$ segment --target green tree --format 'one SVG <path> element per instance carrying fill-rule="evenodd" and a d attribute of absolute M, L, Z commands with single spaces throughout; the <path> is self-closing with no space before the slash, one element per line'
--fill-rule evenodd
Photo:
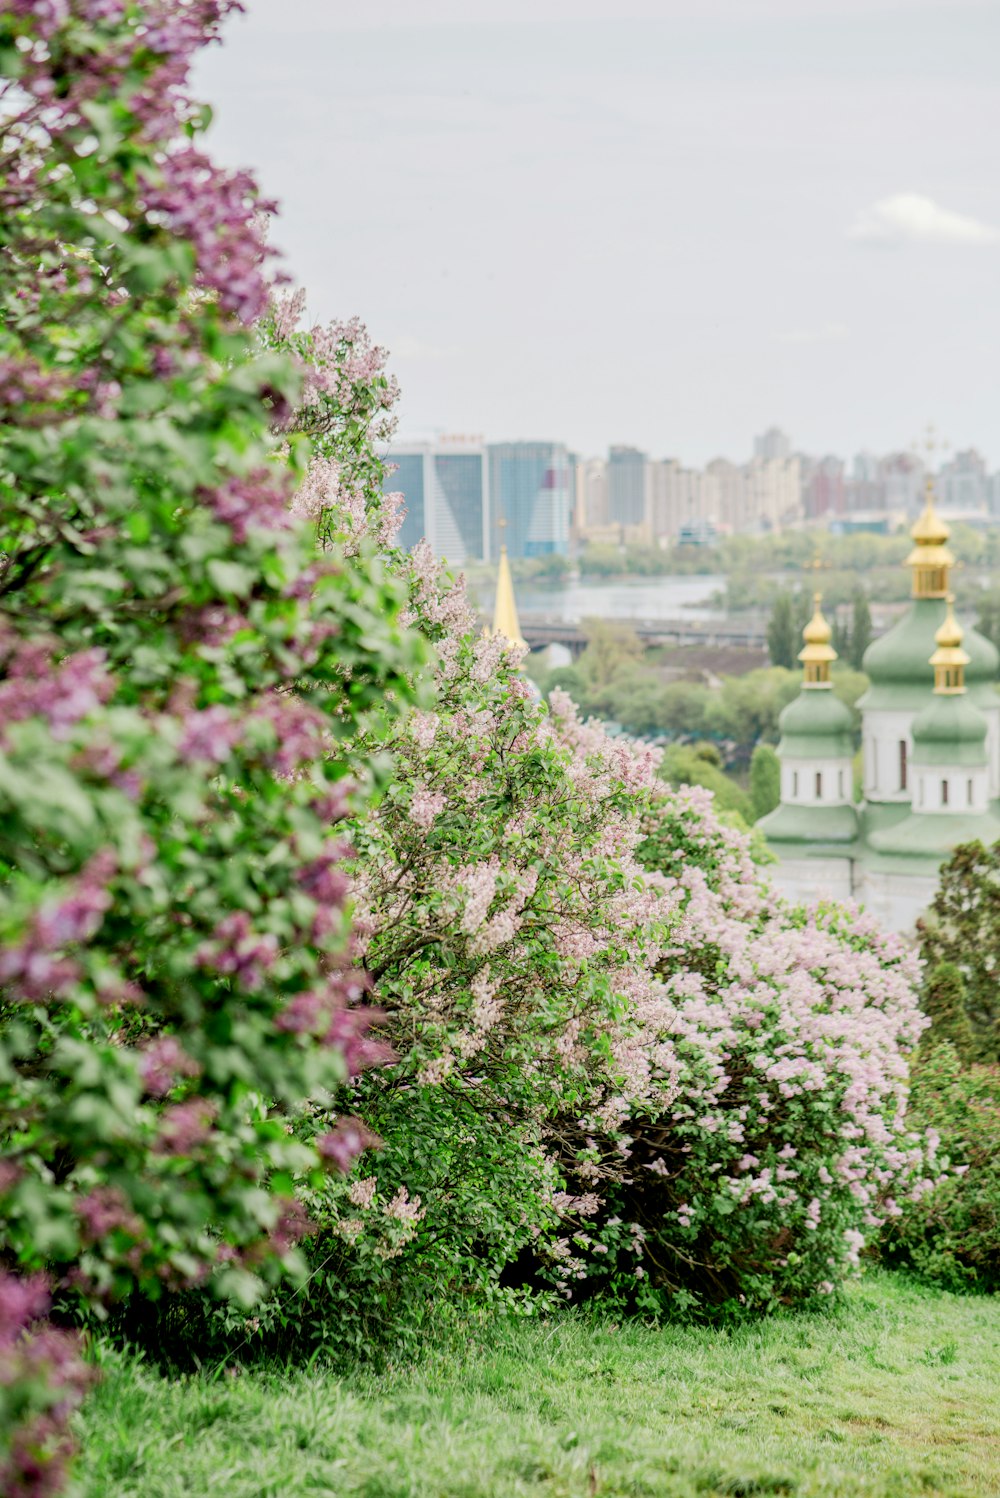
<path fill-rule="evenodd" d="M 742 677 L 725 677 L 720 688 L 709 694 L 705 709 L 705 726 L 711 733 L 736 743 L 744 761 L 761 739 L 776 741 L 778 734 L 778 721 L 781 711 L 800 689 L 799 673 L 778 666 L 751 671 Z"/>
<path fill-rule="evenodd" d="M 851 657 L 851 636 L 849 626 L 841 621 L 839 617 L 835 615 L 833 619 L 831 644 L 841 661 L 849 661 Z"/>
<path fill-rule="evenodd" d="M 934 1189 L 918 1196 L 899 1197 L 902 1214 L 887 1223 L 882 1255 L 888 1263 L 906 1267 L 923 1279 L 955 1291 L 997 1292 L 1000 1287 L 1000 1073 L 998 1067 L 965 1063 L 951 1044 L 922 1046 L 911 1062 L 907 1122 L 915 1132 L 931 1131 L 940 1138 L 939 1152 L 949 1161 L 949 1171 Z"/>
<path fill-rule="evenodd" d="M 582 574 L 601 577 L 625 575 L 627 569 L 626 557 L 617 546 L 590 543 L 584 550 L 580 558 L 580 566 Z"/>
<path fill-rule="evenodd" d="M 952 962 L 941 962 L 931 970 L 925 981 L 921 1006 L 932 1023 L 922 1038 L 922 1044 L 925 1049 L 943 1042 L 952 1044 L 963 1063 L 968 1064 L 975 1058 L 975 1044 L 968 1014 L 965 986 L 961 972 Z"/>
<path fill-rule="evenodd" d="M 921 940 L 921 955 L 932 972 L 942 963 L 954 964 L 964 985 L 966 1010 L 972 1031 L 976 1059 L 988 1062 L 1000 1061 L 1000 842 L 988 848 L 978 841 L 958 846 L 940 872 L 940 883 L 927 918 L 918 924 Z"/>
<path fill-rule="evenodd" d="M 1000 646 L 1000 589 L 994 588 L 982 594 L 978 599 L 975 629 L 995 645 Z"/>
<path fill-rule="evenodd" d="M 611 715 L 628 733 L 644 737 L 662 732 L 664 728 L 666 687 L 652 672 L 636 671 L 628 674 L 621 683 L 610 689 L 606 696 Z"/>
<path fill-rule="evenodd" d="M 736 814 L 748 825 L 753 822 L 754 816 L 750 797 L 709 757 L 702 751 L 706 748 L 714 751 L 714 746 L 672 745 L 666 751 L 660 769 L 661 777 L 674 787 L 690 785 L 703 787 L 713 793 L 717 810 Z"/>
<path fill-rule="evenodd" d="M 800 645 L 794 597 L 788 590 L 782 590 L 775 599 L 767 627 L 767 645 L 771 665 L 793 670 Z"/>
<path fill-rule="evenodd" d="M 859 588 L 854 592 L 849 657 L 850 664 L 855 671 L 862 671 L 864 654 L 873 637 L 871 615 L 867 595 Z"/>
<path fill-rule="evenodd" d="M 644 648 L 635 631 L 626 624 L 611 620 L 589 619 L 582 624 L 588 643 L 577 663 L 577 669 L 591 703 L 599 711 L 606 701 L 609 689 L 621 681 L 623 674 L 642 664 Z"/>
<path fill-rule="evenodd" d="M 750 764 L 750 796 L 755 820 L 759 820 L 777 807 L 780 800 L 780 763 L 777 753 L 771 745 L 760 743 L 754 749 Z"/>

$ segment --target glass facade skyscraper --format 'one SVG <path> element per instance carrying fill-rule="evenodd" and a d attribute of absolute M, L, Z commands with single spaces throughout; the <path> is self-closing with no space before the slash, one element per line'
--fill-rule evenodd
<path fill-rule="evenodd" d="M 607 471 L 608 481 L 608 514 L 610 522 L 624 526 L 641 526 L 646 519 L 646 475 L 648 459 L 645 453 L 635 448 L 624 446 L 611 446 Z"/>
<path fill-rule="evenodd" d="M 547 442 L 513 442 L 489 445 L 489 485 L 491 500 L 491 553 L 498 554 L 500 545 L 505 543 L 512 558 L 568 553 L 572 499 L 572 478 L 567 448 L 562 444 Z"/>
<path fill-rule="evenodd" d="M 395 467 L 395 471 L 389 474 L 384 483 L 384 493 L 401 491 L 404 495 L 406 512 L 399 535 L 399 542 L 408 551 L 426 535 L 424 473 L 424 457 L 422 453 L 412 452 L 390 452 L 388 461 Z"/>
<path fill-rule="evenodd" d="M 396 468 L 383 482 L 386 492 L 401 491 L 404 496 L 406 513 L 400 533 L 400 543 L 408 549 L 425 538 L 437 556 L 459 565 L 488 555 L 489 533 L 489 498 L 487 462 L 484 448 L 452 444 L 422 444 L 390 449 L 386 460 Z"/>

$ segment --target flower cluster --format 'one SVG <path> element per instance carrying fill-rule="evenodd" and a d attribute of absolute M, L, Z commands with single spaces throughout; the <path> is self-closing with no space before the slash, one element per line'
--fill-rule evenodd
<path fill-rule="evenodd" d="M 62 1292 L 101 1302 L 199 1284 L 246 1301 L 298 1266 L 305 1229 L 287 1181 L 343 1169 L 350 1155 L 292 1135 L 274 1116 L 332 1092 L 384 1055 L 352 946 L 344 839 L 330 827 L 359 808 L 385 771 L 352 750 L 357 720 L 400 712 L 424 651 L 399 621 L 406 588 L 335 549 L 319 555 L 313 532 L 288 512 L 298 473 L 274 426 L 300 395 L 301 369 L 242 325 L 274 296 L 252 180 L 214 168 L 200 146 L 206 115 L 187 95 L 187 76 L 197 49 L 215 38 L 232 0 L 13 0 L 0 14 L 4 276 L 0 292 L 0 505 L 5 517 L 0 648 L 0 1120 L 6 1154 L 0 1177 L 0 1258 L 49 1275 Z"/>
<path fill-rule="evenodd" d="M 920 1033 L 911 960 L 854 911 L 793 911 L 761 889 L 746 839 L 718 821 L 707 791 L 668 792 L 657 777 L 658 752 L 579 721 L 569 697 L 553 691 L 546 711 L 518 671 L 520 653 L 501 638 L 483 635 L 462 584 L 443 573 L 425 542 L 408 554 L 386 548 L 396 510 L 378 495 L 388 476 L 368 459 L 359 470 L 316 415 L 321 390 L 358 391 L 349 342 L 295 333 L 303 298 L 286 300 L 270 327 L 308 363 L 305 402 L 288 427 L 313 438 L 314 463 L 295 503 L 327 539 L 348 536 L 354 549 L 375 545 L 409 592 L 405 617 L 435 648 L 434 702 L 394 727 L 379 722 L 358 737 L 368 755 L 391 752 L 394 770 L 386 795 L 351 825 L 359 958 L 372 974 L 380 1034 L 396 1054 L 391 1065 L 357 1079 L 351 1106 L 385 1141 L 373 1175 L 380 1191 L 419 1191 L 427 1223 L 403 1257 L 415 1274 L 429 1243 L 442 1280 L 475 1255 L 487 1282 L 530 1253 L 563 1295 L 610 1283 L 647 1307 L 672 1294 L 744 1312 L 828 1291 L 856 1266 L 863 1242 L 937 1174 L 932 1143 L 909 1136 L 904 1120 L 906 1055 Z M 426 1162 L 453 1160 L 462 1149 L 446 1191 Z M 349 1238 L 360 1254 L 367 1220 L 354 1213 Z M 361 408 L 371 424 L 382 393 L 374 389 Z M 330 358 L 344 363 L 341 377 L 328 379 Z"/>
<path fill-rule="evenodd" d="M 54 1328 L 44 1321 L 50 1305 L 49 1286 L 42 1275 L 20 1278 L 0 1270 L 0 1407 L 5 1417 L 0 1423 L 0 1490 L 9 1498 L 46 1498 L 61 1491 L 75 1447 L 69 1421 L 93 1379 L 93 1370 L 84 1365 L 76 1336 Z"/>

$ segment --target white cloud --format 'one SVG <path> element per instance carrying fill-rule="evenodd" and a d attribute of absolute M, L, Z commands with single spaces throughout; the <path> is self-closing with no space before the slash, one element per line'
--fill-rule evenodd
<path fill-rule="evenodd" d="M 800 345 L 841 341 L 849 336 L 849 330 L 843 323 L 829 322 L 819 326 L 779 331 L 772 334 L 776 341 L 788 344 Z"/>
<path fill-rule="evenodd" d="M 928 197 L 915 193 L 899 193 L 880 200 L 861 213 L 848 231 L 848 237 L 859 241 L 877 244 L 898 244 L 915 241 L 946 244 L 982 245 L 1000 242 L 1000 231 L 969 216 L 943 208 Z"/>

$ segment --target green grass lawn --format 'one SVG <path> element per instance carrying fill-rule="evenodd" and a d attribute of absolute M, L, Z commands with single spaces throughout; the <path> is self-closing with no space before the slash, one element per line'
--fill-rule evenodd
<path fill-rule="evenodd" d="M 480 1330 L 461 1346 L 429 1350 L 416 1366 L 343 1378 L 318 1370 L 283 1374 L 243 1371 L 165 1381 L 147 1365 L 114 1360 L 83 1414 L 82 1491 L 90 1498 L 300 1498 L 300 1494 L 374 1498 L 687 1498 L 699 1495 L 789 1494 L 829 1498 L 1000 1495 L 1000 1300 L 922 1292 L 902 1280 L 876 1274 L 852 1289 L 846 1308 L 827 1316 L 794 1316 L 733 1331 L 617 1324 L 571 1315 L 545 1323 L 499 1323 Z"/>

